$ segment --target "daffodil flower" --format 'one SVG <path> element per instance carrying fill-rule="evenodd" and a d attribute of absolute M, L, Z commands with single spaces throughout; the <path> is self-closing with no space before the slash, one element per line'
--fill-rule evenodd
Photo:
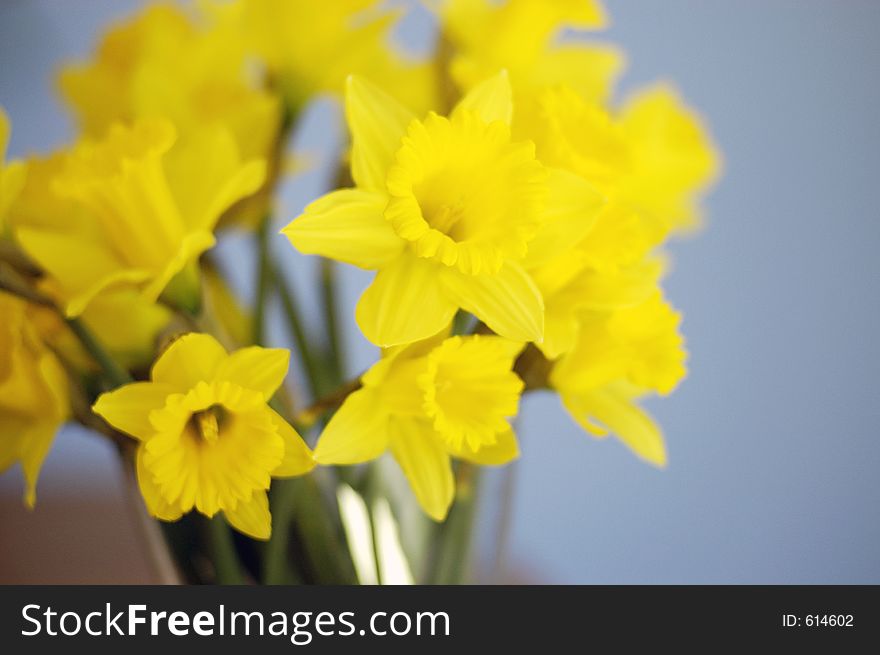
<path fill-rule="evenodd" d="M 455 336 L 444 339 L 435 338 L 390 351 L 362 377 L 363 388 L 350 395 L 324 429 L 315 450 L 315 459 L 322 464 L 355 464 L 375 459 L 389 449 L 406 476 L 420 505 L 429 516 L 438 521 L 445 518 L 455 493 L 451 462 L 452 457 L 484 465 L 501 465 L 518 457 L 518 446 L 509 420 L 516 415 L 523 383 L 511 369 L 522 344 L 491 336 Z"/>
<path fill-rule="evenodd" d="M 660 428 L 636 403 L 639 397 L 651 392 L 669 394 L 684 376 L 686 354 L 682 338 L 678 332 L 680 317 L 657 292 L 642 304 L 608 313 L 588 312 L 581 317 L 580 329 L 574 347 L 556 363 L 550 375 L 551 386 L 558 391 L 566 409 L 585 430 L 600 437 L 611 431 L 639 456 L 656 465 L 663 466 L 666 462 L 666 452 Z"/>
<path fill-rule="evenodd" d="M 176 143 L 176 129 L 166 120 L 144 120 L 129 127 L 116 124 L 101 141 L 83 141 L 69 152 L 64 168 L 53 181 L 53 191 L 75 202 L 76 211 L 51 225 L 21 225 L 15 234 L 25 251 L 58 282 L 68 316 L 79 316 L 97 295 L 119 288 L 136 288 L 147 301 L 155 301 L 172 281 L 178 282 L 167 292 L 182 304 L 192 303 L 196 294 L 189 279 L 197 275 L 193 268 L 200 254 L 214 245 L 213 228 L 223 211 L 259 188 L 265 176 L 265 162 L 257 159 L 241 163 L 234 140 L 222 127 L 209 128 Z"/>
<path fill-rule="evenodd" d="M 137 382 L 101 395 L 92 409 L 112 426 L 137 439 L 137 479 L 150 515 L 171 522 L 194 508 L 209 518 L 222 511 L 232 527 L 256 539 L 268 539 L 272 530 L 266 491 L 272 478 L 296 476 L 310 471 L 314 465 L 311 453 L 297 432 L 266 404 L 285 378 L 289 361 L 288 350 L 247 347 L 230 354 L 210 335 L 191 333 L 176 339 L 153 365 L 150 382 Z"/>
<path fill-rule="evenodd" d="M 636 306 L 656 293 L 665 261 L 652 252 L 670 233 L 696 223 L 698 197 L 715 174 L 717 156 L 697 119 L 682 104 L 670 89 L 660 86 L 642 92 L 626 104 L 619 116 L 613 116 L 598 104 L 588 102 L 567 86 L 543 90 L 538 99 L 540 111 L 520 121 L 519 130 L 535 139 L 540 160 L 586 180 L 602 192 L 607 201 L 590 223 L 582 222 L 568 230 L 568 241 L 560 241 L 542 257 L 528 256 L 525 266 L 539 287 L 545 300 L 545 339 L 539 346 L 548 358 L 555 359 L 575 346 L 579 317 L 585 310 L 603 312 Z"/>
<path fill-rule="evenodd" d="M 4 292 L 0 292 L 0 365 L 0 471 L 4 471 L 16 462 L 21 463 L 26 485 L 24 502 L 32 508 L 36 498 L 36 485 L 41 467 L 57 431 L 70 414 L 67 375 L 54 353 L 43 341 L 36 315 L 47 310 L 27 305 L 25 301 Z"/>
<path fill-rule="evenodd" d="M 427 338 L 447 326 L 458 308 L 473 313 L 499 335 L 518 341 L 540 341 L 543 336 L 543 303 L 539 290 L 520 262 L 532 248 L 539 252 L 568 227 L 572 214 L 587 222 L 602 202 L 601 196 L 575 175 L 546 170 L 535 158 L 532 143 L 511 141 L 509 126 L 513 109 L 508 75 L 501 73 L 475 88 L 457 106 L 448 119 L 431 112 L 421 121 L 377 88 L 358 78 L 349 79 L 346 101 L 348 122 L 352 133 L 352 176 L 358 188 L 333 191 L 313 203 L 283 231 L 300 252 L 325 256 L 379 271 L 356 307 L 357 323 L 370 342 L 387 347 Z"/>

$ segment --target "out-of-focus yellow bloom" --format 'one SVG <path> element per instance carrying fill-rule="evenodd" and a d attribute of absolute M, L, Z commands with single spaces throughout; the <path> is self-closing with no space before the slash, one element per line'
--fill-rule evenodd
<path fill-rule="evenodd" d="M 1 105 L 0 108 L 0 238 L 6 232 L 5 217 L 12 203 L 20 192 L 25 182 L 26 170 L 22 162 L 4 162 L 10 134 L 10 125 L 8 117 Z"/>
<path fill-rule="evenodd" d="M 351 74 L 361 75 L 386 88 L 401 102 L 426 110 L 431 106 L 433 94 L 430 64 L 408 62 L 390 46 L 389 31 L 399 15 L 375 0 L 336 0 L 322 3 L 281 0 L 238 0 L 228 7 L 224 7 L 226 20 L 243 33 L 250 47 L 266 64 L 283 91 L 290 109 L 296 112 L 317 94 L 342 92 L 345 78 Z"/>
<path fill-rule="evenodd" d="M 91 61 L 68 65 L 60 72 L 59 83 L 63 95 L 73 107 L 86 134 L 101 139 L 112 124 L 120 121 L 130 123 L 142 118 L 164 118 L 173 122 L 183 139 L 207 125 L 219 123 L 231 131 L 242 157 L 267 157 L 274 143 L 280 120 L 279 100 L 265 88 L 265 81 L 246 65 L 244 45 L 239 30 L 197 24 L 181 10 L 171 5 L 151 5 L 131 20 L 113 27 L 103 37 Z"/>
<path fill-rule="evenodd" d="M 550 383 L 559 393 L 565 406 L 578 423 L 588 431 L 598 436 L 613 432 L 639 456 L 661 467 L 666 461 L 666 453 L 660 428 L 634 403 L 640 396 L 650 392 L 669 394 L 684 376 L 686 355 L 682 338 L 678 332 L 680 317 L 657 293 L 641 304 L 609 313 L 587 312 L 581 318 L 579 330 L 574 348 L 557 362 L 551 373 Z"/>
<path fill-rule="evenodd" d="M 194 508 L 210 518 L 221 510 L 234 528 L 256 539 L 268 539 L 272 528 L 266 491 L 272 478 L 301 475 L 311 470 L 314 464 L 310 451 L 296 431 L 266 404 L 281 384 L 289 366 L 289 351 L 248 346 L 229 355 L 212 336 L 194 333 L 185 335 L 175 340 L 153 365 L 150 382 L 133 383 L 101 395 L 92 409 L 114 427 L 137 439 L 137 479 L 150 514 L 160 519 L 172 522 Z"/>
<path fill-rule="evenodd" d="M 123 288 L 136 288 L 147 301 L 154 301 L 164 292 L 178 303 L 194 303 L 197 257 L 214 244 L 213 228 L 225 209 L 258 189 L 265 178 L 265 163 L 261 160 L 241 161 L 234 139 L 222 126 L 207 128 L 176 144 L 175 129 L 167 121 L 145 119 L 130 127 L 115 125 L 102 141 L 84 141 L 73 148 L 53 182 L 54 192 L 75 202 L 78 208 L 63 220 L 53 217 L 51 226 L 26 224 L 16 228 L 16 235 L 23 248 L 58 284 L 68 316 L 80 315 L 98 295 Z"/>
<path fill-rule="evenodd" d="M 563 253 L 546 264 L 531 272 L 545 300 L 545 340 L 538 346 L 548 358 L 554 359 L 567 352 L 575 345 L 581 317 L 585 310 L 607 312 L 620 308 L 630 307 L 643 301 L 656 292 L 663 267 L 662 260 L 658 258 L 646 259 L 626 266 L 610 269 L 591 266 L 586 247 L 578 246 Z M 584 246 L 588 246 L 590 238 L 584 239 Z"/>
<path fill-rule="evenodd" d="M 119 363 L 129 369 L 151 363 L 157 344 L 157 335 L 168 324 L 172 312 L 165 307 L 145 299 L 134 288 L 109 289 L 92 300 L 85 309 L 81 317 L 86 326 L 101 339 L 102 343 Z M 14 237 L 19 229 L 63 233 L 87 218 L 84 209 L 71 199 L 56 192 L 54 180 L 65 168 L 65 155 L 61 152 L 45 157 L 32 157 L 27 162 L 27 179 L 21 192 L 11 207 L 8 218 L 9 227 Z M 94 363 L 81 349 L 77 340 L 58 320 L 46 323 L 44 331 L 47 340 L 56 348 L 62 351 L 68 360 L 84 368 L 92 367 Z M 62 305 L 66 304 L 63 285 L 49 275 L 41 280 L 39 289 Z"/>
<path fill-rule="evenodd" d="M 26 484 L 25 503 L 32 508 L 36 498 L 35 492 L 38 475 L 56 432 L 69 415 L 68 389 L 66 374 L 53 352 L 44 344 L 33 320 L 34 314 L 44 310 L 32 308 L 25 301 L 0 291 L 0 409 L 0 471 L 4 471 L 16 462 L 21 463 Z"/>
<path fill-rule="evenodd" d="M 588 102 L 567 87 L 544 90 L 539 99 L 540 110 L 519 123 L 516 133 L 536 139 L 539 159 L 581 177 L 600 190 L 608 201 L 597 215 L 574 222 L 569 229 L 567 243 L 559 242 L 549 258 L 530 255 L 525 263 L 545 298 L 545 342 L 540 346 L 548 357 L 555 358 L 572 348 L 578 328 L 578 315 L 584 310 L 605 311 L 639 304 L 655 292 L 663 267 L 660 259 L 649 254 L 672 232 L 695 224 L 699 196 L 717 172 L 717 155 L 699 123 L 668 88 L 661 86 L 642 92 L 626 105 L 619 117 L 612 117 L 602 106 Z"/>
<path fill-rule="evenodd" d="M 379 89 L 358 78 L 350 79 L 346 102 L 352 137 L 352 176 L 358 188 L 333 191 L 310 205 L 283 231 L 301 252 L 319 254 L 379 272 L 357 305 L 356 318 L 367 339 L 380 346 L 394 346 L 429 337 L 447 326 L 459 307 L 474 314 L 501 336 L 520 341 L 541 341 L 543 334 L 543 303 L 539 291 L 521 264 L 528 251 L 552 245 L 558 227 L 566 227 L 573 215 L 590 217 L 602 200 L 590 186 L 571 174 L 547 170 L 535 159 L 532 143 L 511 141 L 509 127 L 512 111 L 511 90 L 505 73 L 476 86 L 446 118 L 431 112 L 421 121 Z"/>
<path fill-rule="evenodd" d="M 315 451 L 315 459 L 322 464 L 355 464 L 375 459 L 389 449 L 402 469 L 424 511 L 438 522 L 445 518 L 455 493 L 450 457 L 454 457 L 482 465 L 502 465 L 518 457 L 518 445 L 509 420 L 516 415 L 523 383 L 512 371 L 513 362 L 522 345 L 498 337 L 484 336 L 439 337 L 392 350 L 362 377 L 363 388 L 350 395 L 324 429 Z"/>
<path fill-rule="evenodd" d="M 632 260 L 658 244 L 673 231 L 693 226 L 699 219 L 698 202 L 702 193 L 718 174 L 719 160 L 716 150 L 697 116 L 685 106 L 672 89 L 665 85 L 656 85 L 638 93 L 626 103 L 618 116 L 611 116 L 602 106 L 586 101 L 566 86 L 545 90 L 539 99 L 540 111 L 517 126 L 517 133 L 535 140 L 539 157 L 544 163 L 571 171 L 587 179 L 605 195 L 609 201 L 599 222 L 638 219 L 645 238 L 632 241 L 613 239 L 619 254 Z M 610 236 L 611 226 L 603 226 L 604 236 Z"/>
<path fill-rule="evenodd" d="M 452 78 L 463 89 L 468 90 L 501 68 L 509 70 L 519 113 L 530 110 L 525 100 L 543 87 L 567 84 L 590 101 L 605 100 L 623 63 L 622 56 L 612 47 L 560 39 L 561 32 L 567 28 L 594 30 L 606 27 L 606 16 L 600 4 L 593 0 L 508 0 L 502 3 L 491 0 L 447 0 L 440 5 L 443 35 L 452 47 L 454 53 L 449 65 Z"/>

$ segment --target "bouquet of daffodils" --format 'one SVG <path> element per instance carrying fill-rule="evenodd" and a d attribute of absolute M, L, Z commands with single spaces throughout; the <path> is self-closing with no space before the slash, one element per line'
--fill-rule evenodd
<path fill-rule="evenodd" d="M 685 351 L 677 314 L 661 292 L 665 240 L 700 225 L 700 195 L 717 174 L 718 158 L 701 123 L 668 84 L 656 84 L 616 105 L 609 98 L 623 62 L 618 50 L 589 39 L 608 22 L 602 7 L 592 0 L 440 0 L 420 6 L 366 1 L 213 0 L 191 5 L 155 5 L 106 31 L 89 59 L 62 67 L 57 84 L 80 129 L 76 140 L 54 152 L 0 165 L 0 471 L 20 463 L 25 481 L 24 502 L 33 508 L 41 465 L 60 426 L 74 420 L 114 444 L 144 507 L 143 533 L 160 581 L 295 583 L 457 582 L 466 580 L 482 467 L 506 467 L 520 455 L 514 425 L 523 393 L 557 392 L 567 413 L 591 436 L 615 435 L 637 456 L 658 467 L 667 461 L 661 430 L 638 404 L 645 395 L 670 393 L 685 374 Z M 343 104 L 346 136 L 332 187 L 295 217 L 277 213 L 279 188 L 298 172 L 287 146 L 315 98 L 328 96 Z M 306 320 L 277 255 L 276 239 L 289 257 L 319 257 L 322 316 Z M 408 57 L 394 44 L 392 32 L 413 11 L 424 11 L 437 27 L 430 53 Z M 377 349 L 375 364 L 348 380 L 337 333 L 348 318 Z M 339 306 L 336 277 L 338 262 L 376 273 L 354 307 Z M 250 271 L 222 257 L 214 244 L 234 234 L 248 235 L 258 264 Z M 266 313 L 269 302 L 280 306 L 293 351 L 269 344 Z M 0 155 L 11 126 L 5 112 L 0 115 Z M 291 368 L 305 384 L 284 384 Z M 247 277 L 255 294 L 235 293 Z"/>

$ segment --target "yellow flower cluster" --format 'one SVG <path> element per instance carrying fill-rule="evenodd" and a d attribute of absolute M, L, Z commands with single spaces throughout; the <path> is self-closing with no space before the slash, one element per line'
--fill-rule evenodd
<path fill-rule="evenodd" d="M 699 121 L 667 84 L 642 91 L 617 110 L 606 103 L 622 58 L 611 48 L 558 39 L 564 28 L 595 29 L 605 24 L 604 12 L 593 2 L 452 0 L 440 4 L 447 82 L 459 97 L 446 118 L 432 111 L 417 114 L 362 77 L 350 76 L 346 91 L 346 114 L 351 134 L 351 174 L 355 187 L 333 191 L 308 206 L 284 231 L 298 251 L 332 258 L 378 272 L 358 304 L 355 315 L 366 338 L 384 348 L 398 348 L 444 331 L 457 312 L 472 314 L 488 331 L 541 352 L 539 358 L 524 353 L 518 372 L 558 391 L 566 408 L 585 429 L 598 436 L 613 432 L 638 455 L 659 466 L 667 460 L 660 430 L 635 402 L 646 393 L 670 393 L 685 374 L 683 340 L 678 332 L 679 315 L 664 301 L 659 283 L 664 264 L 656 249 L 671 235 L 699 224 L 699 196 L 718 172 L 717 156 Z M 439 502 L 450 503 L 447 477 L 417 473 L 397 455 L 425 509 L 434 517 Z M 332 461 L 338 463 L 377 456 L 379 443 L 367 428 L 347 427 L 360 433 L 361 447 L 345 453 L 332 421 L 323 439 L 333 438 Z M 484 394 L 502 398 L 501 388 L 485 380 Z M 358 411 L 348 405 L 366 402 L 350 397 L 339 414 Z M 487 407 L 484 396 L 468 389 L 477 406 Z M 421 418 L 429 416 L 428 404 L 423 403 Z M 395 432 L 383 424 L 382 434 Z"/>
<path fill-rule="evenodd" d="M 648 393 L 670 393 L 686 373 L 680 317 L 665 300 L 659 285 L 665 262 L 658 250 L 670 236 L 699 226 L 701 195 L 718 172 L 718 157 L 699 120 L 666 83 L 643 90 L 619 107 L 608 102 L 624 59 L 616 49 L 582 38 L 608 23 L 603 8 L 594 0 L 445 0 L 429 3 L 439 28 L 435 53 L 412 62 L 392 45 L 392 31 L 406 8 L 365 0 L 316 3 L 279 0 L 208 0 L 196 8 L 157 4 L 106 32 L 90 59 L 63 67 L 58 83 L 81 128 L 77 140 L 56 152 L 0 165 L 0 470 L 21 461 L 32 505 L 37 474 L 58 426 L 70 418 L 94 425 L 79 407 L 85 397 L 110 428 L 134 438 L 137 479 L 151 515 L 173 521 L 194 509 L 209 517 L 221 512 L 235 529 L 260 540 L 271 536 L 268 492 L 272 478 L 303 475 L 315 465 L 359 465 L 391 451 L 428 516 L 443 521 L 455 497 L 455 460 L 482 465 L 503 465 L 520 454 L 512 425 L 524 391 L 553 388 L 575 420 L 593 435 L 613 433 L 642 458 L 661 466 L 667 458 L 660 430 L 636 403 Z M 350 188 L 333 189 L 313 202 L 282 231 L 296 249 L 377 272 L 353 311 L 358 327 L 383 355 L 338 401 L 312 452 L 272 400 L 287 373 L 289 351 L 249 345 L 240 307 L 206 256 L 221 225 L 265 229 L 287 136 L 308 102 L 325 92 L 342 97 L 350 136 Z M 0 112 L 0 156 L 9 138 L 9 120 Z"/>

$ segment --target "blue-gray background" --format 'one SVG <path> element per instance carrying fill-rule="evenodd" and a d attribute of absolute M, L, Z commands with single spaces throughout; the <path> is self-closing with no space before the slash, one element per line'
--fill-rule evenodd
<path fill-rule="evenodd" d="M 672 1 L 646 3 L 629 0 L 608 3 L 615 24 L 606 37 L 625 47 L 630 62 L 621 90 L 661 77 L 673 79 L 688 100 L 708 118 L 725 158 L 725 176 L 709 200 L 709 227 L 696 239 L 674 244 L 675 267 L 667 282 L 668 295 L 683 311 L 691 358 L 689 377 L 675 395 L 650 405 L 667 433 L 670 465 L 662 472 L 641 463 L 614 440 L 598 442 L 580 433 L 552 397 L 530 397 L 524 404 L 521 425 L 523 457 L 517 471 L 509 559 L 515 576 L 550 582 L 627 583 L 783 583 L 880 582 L 880 432 L 878 310 L 880 231 L 877 178 L 880 171 L 880 3 L 854 0 Z M 0 9 L 0 100 L 13 119 L 12 155 L 45 151 L 70 139 L 71 125 L 52 90 L 51 73 L 63 59 L 87 54 L 100 27 L 141 3 L 131 1 L 3 0 Z M 87 436 L 68 429 L 60 437 L 45 470 L 41 491 L 49 503 L 54 490 L 77 495 L 101 490 L 113 463 L 108 453 Z M 286 190 L 282 215 L 291 218 L 322 185 L 320 166 Z M 351 373 L 369 364 L 376 354 L 357 333 L 350 312 L 345 317 Z M 314 263 L 277 244 L 307 303 Z M 316 151 L 326 143 L 319 114 L 310 116 L 315 130 L 298 138 L 300 150 Z M 362 273 L 345 270 L 343 292 L 349 309 L 368 279 Z M 417 16 L 406 25 L 404 39 L 413 45 L 424 35 L 425 21 Z M 18 494 L 15 475 L 0 477 L 0 491 Z M 223 247 L 236 254 L 242 249 L 234 239 Z M 246 279 L 250 263 L 244 260 L 239 270 Z"/>

